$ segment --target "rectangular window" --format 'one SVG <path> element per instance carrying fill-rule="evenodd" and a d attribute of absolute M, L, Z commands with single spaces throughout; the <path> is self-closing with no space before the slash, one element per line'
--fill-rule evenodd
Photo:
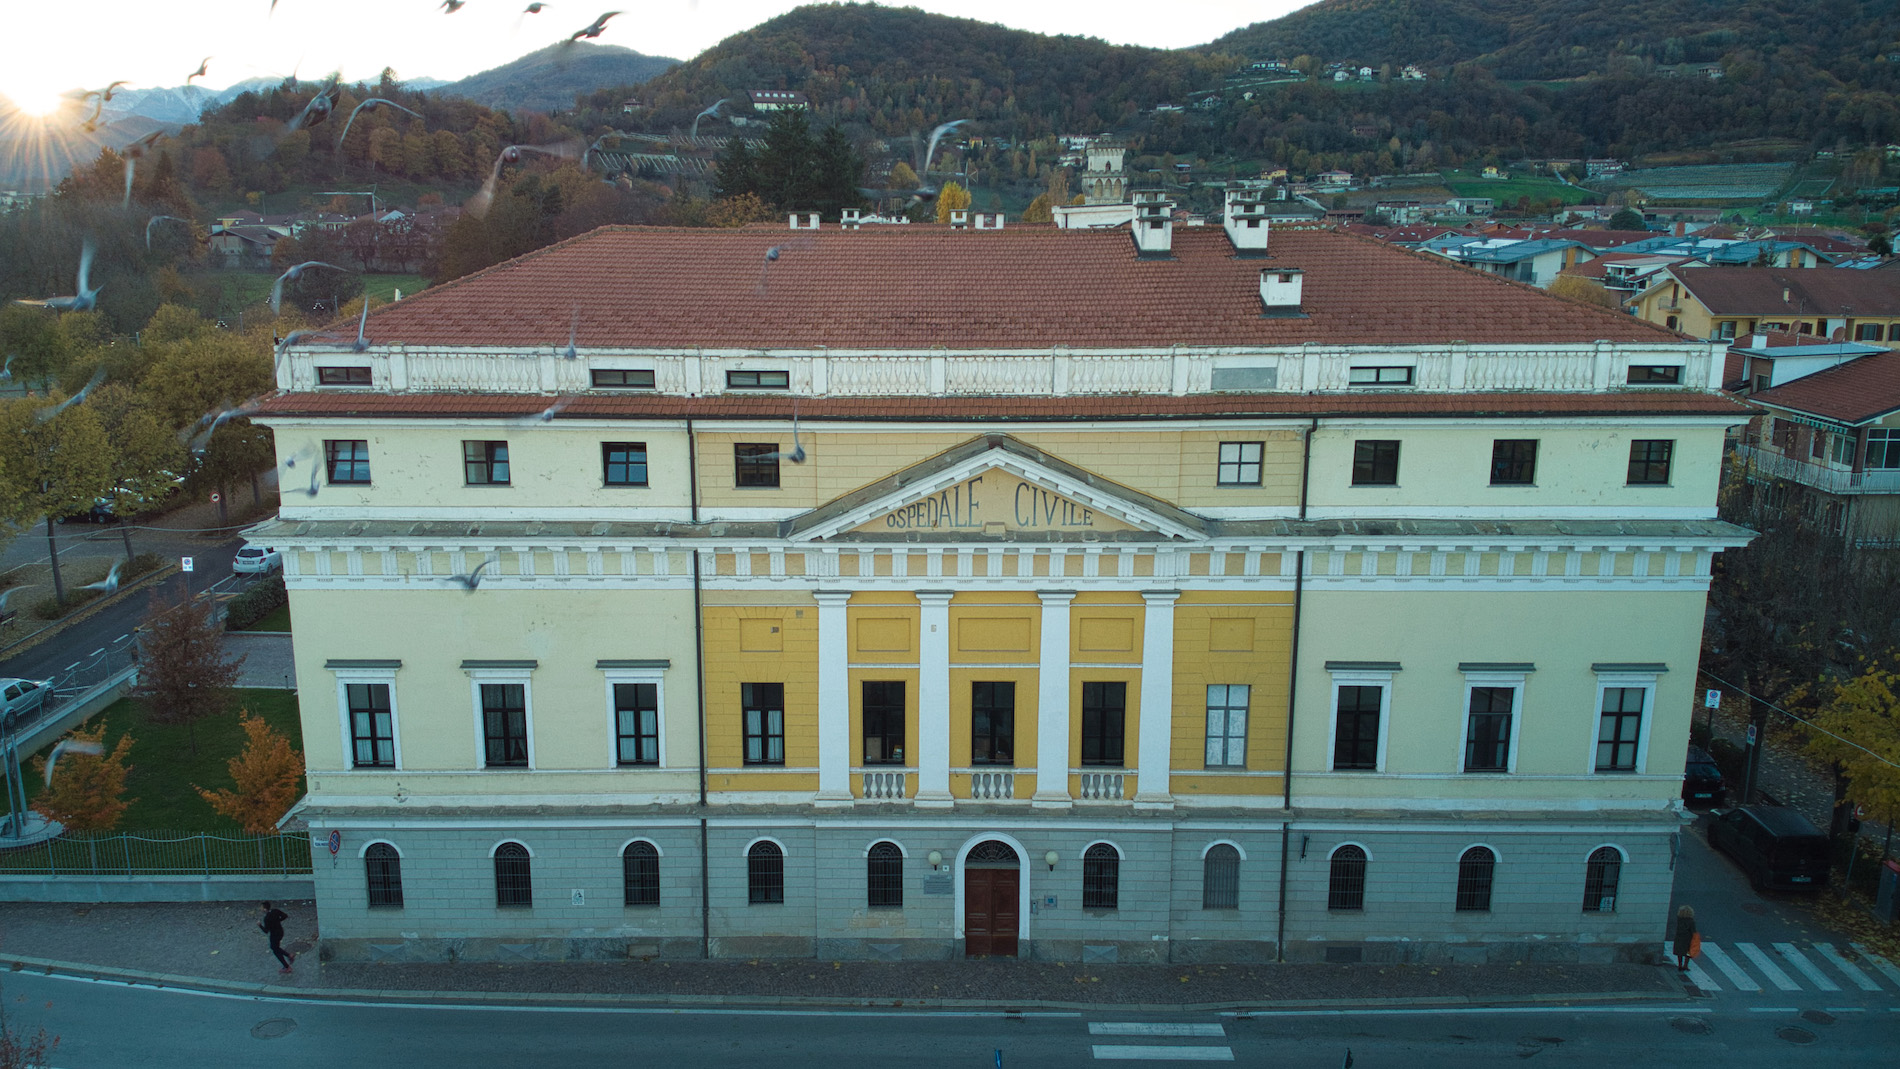
<path fill-rule="evenodd" d="M 524 684 L 482 683 L 480 687 L 483 718 L 486 767 L 526 767 L 528 763 L 526 705 L 526 688 Z"/>
<path fill-rule="evenodd" d="M 465 472 L 465 482 L 469 485 L 508 485 L 511 481 L 509 464 L 508 443 L 504 441 L 476 441 L 466 440 L 462 442 Z"/>
<path fill-rule="evenodd" d="M 1718 324 L 1717 331 L 1717 338 L 1724 340 L 1733 340 L 1736 336 L 1736 325 L 1735 321 L 1722 321 Z"/>
<path fill-rule="evenodd" d="M 1349 368 L 1349 384 L 1357 386 L 1366 385 L 1389 386 L 1412 385 L 1415 370 L 1409 366 L 1380 366 L 1358 367 Z"/>
<path fill-rule="evenodd" d="M 1629 485 L 1665 485 L 1669 482 L 1674 440 L 1636 440 L 1631 443 L 1627 480 Z"/>
<path fill-rule="evenodd" d="M 1250 685 L 1207 685 L 1206 767 L 1246 767 L 1246 739 L 1250 692 Z"/>
<path fill-rule="evenodd" d="M 327 482 L 334 485 L 351 484 L 367 485 L 371 482 L 370 473 L 369 454 L 366 440 L 325 440 L 324 444 Z"/>
<path fill-rule="evenodd" d="M 1217 484 L 1223 486 L 1257 486 L 1261 484 L 1263 442 L 1221 442 L 1219 448 Z"/>
<path fill-rule="evenodd" d="M 353 766 L 357 768 L 393 768 L 395 764 L 393 725 L 389 686 L 385 684 L 350 683 L 345 686 L 353 754 Z"/>
<path fill-rule="evenodd" d="M 372 369 L 368 367 L 353 367 L 319 366 L 317 370 L 317 385 L 322 386 L 372 386 Z"/>
<path fill-rule="evenodd" d="M 648 486 L 647 446 L 642 442 L 602 442 L 604 480 L 605 486 L 642 487 Z"/>
<path fill-rule="evenodd" d="M 1342 685 L 1337 688 L 1336 720 L 1333 765 L 1334 770 L 1376 770 L 1378 766 L 1378 742 L 1384 690 L 1382 686 Z"/>
<path fill-rule="evenodd" d="M 1770 440 L 1776 448 L 1785 454 L 1794 453 L 1798 432 L 1797 424 L 1790 420 L 1775 418 L 1771 424 Z"/>
<path fill-rule="evenodd" d="M 780 486 L 778 443 L 737 443 L 734 447 L 735 471 L 735 486 L 740 487 L 766 487 L 775 488 Z"/>
<path fill-rule="evenodd" d="M 1682 369 L 1681 365 L 1631 365 L 1628 370 L 1626 383 L 1634 385 L 1671 385 L 1680 384 Z"/>
<path fill-rule="evenodd" d="M 1900 429 L 1870 428 L 1865 432 L 1867 437 L 1865 467 L 1870 470 L 1885 470 L 1900 469 Z"/>
<path fill-rule="evenodd" d="M 1524 440 L 1501 439 L 1494 441 L 1490 480 L 1490 485 L 1533 485 L 1538 442 L 1534 439 Z"/>
<path fill-rule="evenodd" d="M 1600 772 L 1636 772 L 1641 721 L 1648 690 L 1642 687 L 1604 687 L 1595 769 Z"/>
<path fill-rule="evenodd" d="M 1517 688 L 1492 686 L 1475 686 L 1470 689 L 1469 717 L 1464 772 L 1508 772 L 1512 717 Z"/>
<path fill-rule="evenodd" d="M 789 370 L 729 370 L 726 374 L 728 389 L 789 389 Z"/>
<path fill-rule="evenodd" d="M 1811 459 L 1825 459 L 1828 454 L 1828 439 L 1832 436 L 1827 432 L 1816 429 L 1810 433 L 1810 447 L 1809 451 Z"/>
<path fill-rule="evenodd" d="M 1881 324 L 1869 323 L 1857 324 L 1855 340 L 1865 342 L 1882 340 L 1883 330 Z"/>
<path fill-rule="evenodd" d="M 1388 486 L 1397 484 L 1400 442 L 1395 440 L 1363 440 L 1355 443 L 1351 483 L 1355 486 Z"/>
<path fill-rule="evenodd" d="M 1081 764 L 1086 765 L 1122 766 L 1124 749 L 1126 683 L 1121 682 L 1083 682 L 1082 690 Z"/>
<path fill-rule="evenodd" d="M 612 687 L 616 736 L 616 760 L 619 765 L 656 765 L 660 762 L 658 685 L 654 683 L 615 683 Z"/>
<path fill-rule="evenodd" d="M 643 369 L 592 369 L 591 374 L 591 385 L 595 388 L 629 388 L 650 389 L 655 387 L 654 371 Z"/>
<path fill-rule="evenodd" d="M 750 765 L 784 765 L 784 716 L 783 683 L 747 683 L 742 685 L 742 702 L 744 737 L 744 763 Z"/>
<path fill-rule="evenodd" d="M 901 681 L 863 681 L 862 690 L 863 764 L 903 764 L 905 757 L 905 683 Z"/>
<path fill-rule="evenodd" d="M 972 682 L 972 763 L 978 765 L 1013 765 L 1014 682 Z"/>

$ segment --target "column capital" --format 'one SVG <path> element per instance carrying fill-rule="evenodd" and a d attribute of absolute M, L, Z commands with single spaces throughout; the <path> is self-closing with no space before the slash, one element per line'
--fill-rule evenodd
<path fill-rule="evenodd" d="M 1068 590 L 1040 590 L 1035 592 L 1043 605 L 1058 604 L 1069 605 L 1077 596 L 1078 591 Z"/>
<path fill-rule="evenodd" d="M 955 596 L 955 592 L 946 590 L 920 590 L 913 592 L 922 604 L 941 603 L 945 604 Z"/>
<path fill-rule="evenodd" d="M 1170 604 L 1182 597 L 1182 591 L 1176 590 L 1148 590 L 1140 592 L 1145 603 L 1150 605 L 1161 604 Z"/>
<path fill-rule="evenodd" d="M 853 591 L 821 590 L 812 592 L 814 599 L 823 607 L 844 605 L 853 595 Z"/>

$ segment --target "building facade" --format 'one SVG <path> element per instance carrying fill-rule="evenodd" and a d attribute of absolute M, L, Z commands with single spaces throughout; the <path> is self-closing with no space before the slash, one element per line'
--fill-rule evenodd
<path fill-rule="evenodd" d="M 1240 203 L 1224 225 L 1175 232 L 1164 209 L 1123 230 L 822 230 L 794 249 L 778 231 L 600 230 L 373 312 L 365 352 L 313 338 L 289 348 L 265 415 L 283 456 L 322 457 L 320 480 L 250 536 L 283 552 L 293 612 L 309 791 L 288 819 L 337 852 L 315 868 L 326 956 L 373 960 L 782 955 L 901 959 L 992 953 L 1084 961 L 1646 959 L 1663 937 L 1703 606 L 1713 556 L 1748 533 L 1714 519 L 1722 440 L 1748 409 L 1720 393 L 1721 349 L 1350 234 L 1274 231 Z"/>

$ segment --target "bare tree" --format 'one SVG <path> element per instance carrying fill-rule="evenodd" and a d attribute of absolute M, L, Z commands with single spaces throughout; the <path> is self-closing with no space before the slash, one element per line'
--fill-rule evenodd
<path fill-rule="evenodd" d="M 222 634 L 209 601 L 196 599 L 182 591 L 175 597 L 153 596 L 151 610 L 141 628 L 139 683 L 132 694 L 146 702 L 154 721 L 187 725 L 193 754 L 197 753 L 194 724 L 200 719 L 229 711 L 234 706 L 234 688 L 244 657 L 226 661 L 222 644 Z"/>

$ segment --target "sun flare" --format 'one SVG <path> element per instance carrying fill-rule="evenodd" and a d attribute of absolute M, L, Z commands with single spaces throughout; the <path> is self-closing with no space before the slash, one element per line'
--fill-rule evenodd
<path fill-rule="evenodd" d="M 18 110 L 29 116 L 42 117 L 56 112 L 65 102 L 64 98 L 55 91 L 34 86 L 0 86 L 0 94 L 10 100 Z"/>

